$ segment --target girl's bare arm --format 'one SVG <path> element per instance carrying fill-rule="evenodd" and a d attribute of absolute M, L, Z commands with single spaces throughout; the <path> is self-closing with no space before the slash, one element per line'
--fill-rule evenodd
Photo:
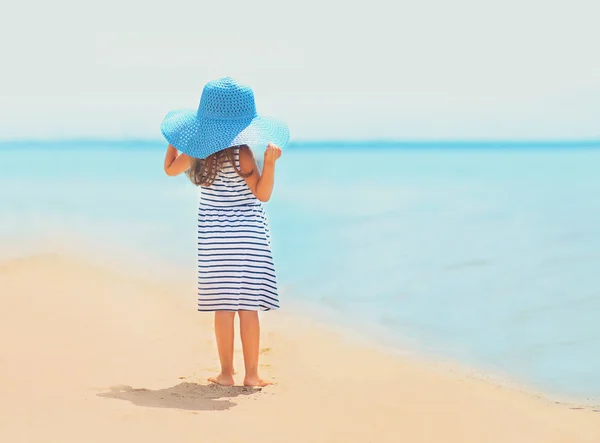
<path fill-rule="evenodd" d="M 251 174 L 245 178 L 246 182 L 256 198 L 263 202 L 268 201 L 272 194 L 274 183 L 275 162 L 281 155 L 281 148 L 273 144 L 269 144 L 265 152 L 262 175 L 259 171 L 256 161 L 252 152 L 249 148 L 243 146 L 240 150 L 240 168 L 243 174 Z"/>
<path fill-rule="evenodd" d="M 178 154 L 178 150 L 169 144 L 167 150 L 165 157 L 164 166 L 165 173 L 170 176 L 175 176 L 180 174 L 188 170 L 191 166 L 191 157 L 183 153 Z"/>

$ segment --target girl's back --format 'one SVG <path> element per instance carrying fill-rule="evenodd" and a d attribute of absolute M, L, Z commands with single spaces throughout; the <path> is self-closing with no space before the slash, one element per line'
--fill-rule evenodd
<path fill-rule="evenodd" d="M 240 173 L 240 155 L 239 148 L 236 148 L 233 155 L 233 165 L 230 161 L 226 161 L 220 168 L 212 184 L 200 186 L 201 192 L 200 205 L 208 207 L 226 207 L 252 205 L 260 205 L 260 201 L 256 198 Z"/>
<path fill-rule="evenodd" d="M 198 311 L 231 310 L 270 310 L 279 308 L 275 269 L 271 252 L 271 239 L 266 215 L 260 201 L 256 198 L 245 179 L 240 164 L 240 149 L 236 147 L 214 159 L 211 163 L 204 163 L 192 168 L 190 172 L 192 178 L 205 181 L 200 185 L 201 193 L 198 210 Z"/>

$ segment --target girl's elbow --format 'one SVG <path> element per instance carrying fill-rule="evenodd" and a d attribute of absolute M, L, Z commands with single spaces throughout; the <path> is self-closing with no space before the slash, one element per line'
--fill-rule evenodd
<path fill-rule="evenodd" d="M 255 195 L 256 198 L 260 201 L 264 203 L 269 201 L 271 197 L 271 193 L 261 192 L 256 192 Z"/>
<path fill-rule="evenodd" d="M 257 187 L 251 187 L 251 190 L 255 198 L 264 203 L 269 201 L 271 195 L 270 191 L 268 194 L 264 189 L 257 189 Z"/>
<path fill-rule="evenodd" d="M 270 200 L 270 196 L 257 196 L 258 200 L 264 203 L 268 202 Z"/>

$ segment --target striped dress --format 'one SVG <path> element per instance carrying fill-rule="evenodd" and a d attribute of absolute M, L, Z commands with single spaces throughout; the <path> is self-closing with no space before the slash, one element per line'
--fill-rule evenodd
<path fill-rule="evenodd" d="M 253 194 L 243 178 L 239 176 L 231 164 L 222 167 L 212 185 L 208 187 L 202 186 L 198 208 L 198 311 L 237 310 L 269 310 L 279 308 L 275 270 L 271 250 L 270 236 L 267 218 L 261 203 Z M 234 159 L 239 170 L 239 150 L 235 150 Z"/>

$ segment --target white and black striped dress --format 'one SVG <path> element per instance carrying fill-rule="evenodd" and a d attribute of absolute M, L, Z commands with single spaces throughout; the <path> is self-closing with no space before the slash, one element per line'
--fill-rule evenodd
<path fill-rule="evenodd" d="M 279 308 L 278 295 L 275 270 L 271 250 L 270 235 L 267 218 L 261 203 L 252 193 L 245 181 L 235 170 L 232 165 L 227 165 L 218 174 L 213 184 L 209 187 L 202 187 L 198 209 L 198 311 L 237 310 L 269 310 Z M 239 151 L 236 150 L 234 159 L 239 170 Z"/>

